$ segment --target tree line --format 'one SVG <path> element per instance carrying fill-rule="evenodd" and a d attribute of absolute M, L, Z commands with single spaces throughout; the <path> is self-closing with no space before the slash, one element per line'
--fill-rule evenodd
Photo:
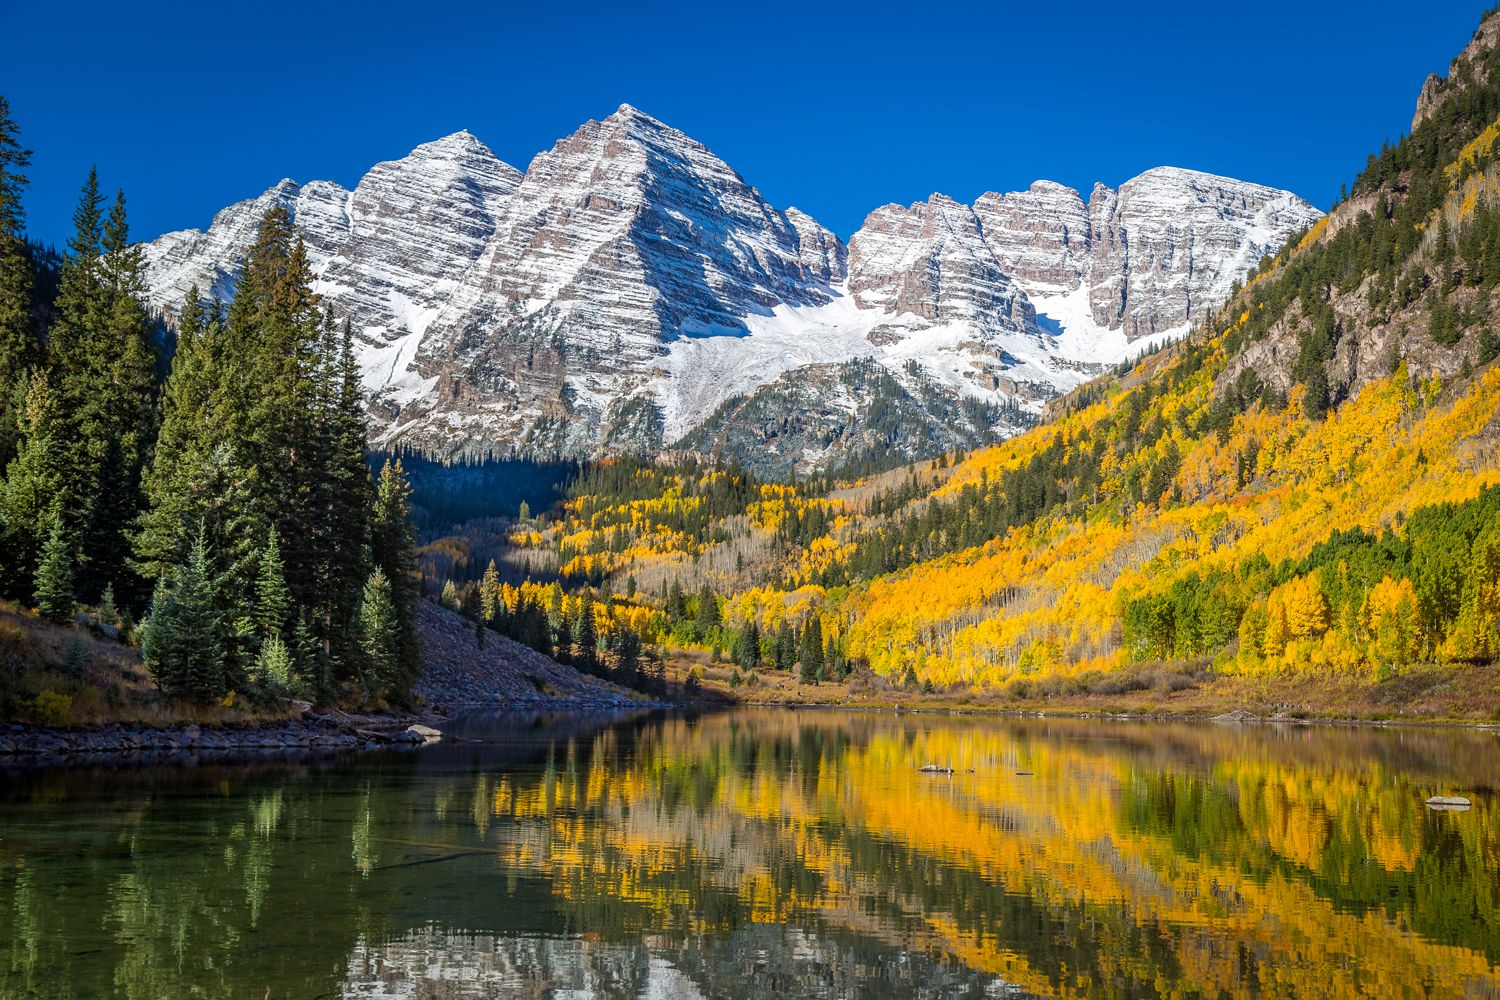
<path fill-rule="evenodd" d="M 372 484 L 352 332 L 314 295 L 307 254 L 285 207 L 267 210 L 228 303 L 204 298 L 194 286 L 182 304 L 174 345 L 144 302 L 145 270 L 141 249 L 130 241 L 124 193 L 106 199 L 95 170 L 84 183 L 50 301 L 41 254 L 25 238 L 21 200 L 29 157 L 4 99 L 0 98 L 0 464 L 0 590 L 56 622 L 69 623 L 81 604 L 140 643 L 146 665 L 164 692 L 195 702 L 221 701 L 232 692 L 264 701 L 289 697 L 405 701 L 421 665 L 412 617 L 417 591 L 407 483 L 400 463 L 388 463 Z"/>

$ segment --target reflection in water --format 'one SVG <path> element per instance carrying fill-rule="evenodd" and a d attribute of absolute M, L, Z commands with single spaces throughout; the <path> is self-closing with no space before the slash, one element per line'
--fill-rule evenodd
<path fill-rule="evenodd" d="M 587 726 L 556 720 L 468 719 L 469 742 L 297 766 L 16 773 L 0 790 L 0 997 L 544 997 L 1419 996 L 1500 997 L 1500 842 L 1491 780 L 1500 772 L 1500 742 L 1493 733 L 1249 728 L 1065 720 L 966 720 L 765 710 Z M 1429 794 L 1456 792 L 1476 799 L 1468 813 L 1432 813 L 1422 805 Z M 950 776 L 917 773 L 929 761 L 955 768 Z"/>

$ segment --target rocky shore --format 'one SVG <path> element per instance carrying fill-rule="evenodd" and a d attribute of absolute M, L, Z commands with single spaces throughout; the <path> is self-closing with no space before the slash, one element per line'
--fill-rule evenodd
<path fill-rule="evenodd" d="M 426 703 L 441 712 L 475 708 L 588 711 L 605 712 L 662 705 L 638 693 L 556 661 L 487 629 L 481 646 L 472 623 L 434 602 L 424 601 L 418 605 L 417 625 L 423 641 L 424 672 L 415 687 Z"/>
<path fill-rule="evenodd" d="M 383 747 L 420 745 L 434 737 L 433 716 L 374 716 L 320 715 L 308 711 L 299 719 L 214 726 L 190 725 L 160 728 L 137 724 L 118 723 L 94 728 L 60 728 L 36 725 L 12 724 L 0 728 L 0 767 L 7 763 L 52 763 L 99 757 L 125 757 L 154 762 L 191 761 L 231 756 L 364 750 Z"/>
<path fill-rule="evenodd" d="M 424 670 L 414 690 L 426 711 L 356 715 L 293 701 L 288 717 L 209 724 L 120 722 L 89 727 L 66 727 L 0 722 L 0 768 L 102 761 L 169 763 L 269 755 L 293 756 L 356 751 L 397 746 L 417 746 L 440 738 L 447 716 L 467 710 L 562 711 L 587 714 L 660 707 L 666 704 L 552 660 L 487 629 L 482 644 L 470 622 L 431 601 L 419 603 L 418 623 L 424 645 Z"/>

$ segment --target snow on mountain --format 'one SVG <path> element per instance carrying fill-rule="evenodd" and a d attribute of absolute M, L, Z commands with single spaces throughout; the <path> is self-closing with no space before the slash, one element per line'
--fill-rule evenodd
<path fill-rule="evenodd" d="M 151 304 L 171 316 L 195 282 L 204 296 L 228 297 L 261 215 L 274 203 L 287 207 L 306 243 L 320 294 L 356 324 L 375 437 L 441 454 L 585 455 L 688 443 L 780 471 L 836 464 L 882 446 L 908 456 L 1013 434 L 1045 401 L 1147 345 L 1179 332 L 1227 296 L 1234 279 L 1320 213 L 1290 193 L 1172 167 L 1149 171 L 1113 190 L 1097 185 L 1087 203 L 1072 189 L 1042 180 L 1023 193 L 984 195 L 971 207 L 936 193 L 924 203 L 876 209 L 847 245 L 804 212 L 776 209 L 706 147 L 627 104 L 538 154 L 523 175 L 465 131 L 418 147 L 407 157 L 377 165 L 350 191 L 330 182 L 280 182 L 259 197 L 222 210 L 207 230 L 169 233 L 145 245 Z M 882 419 L 905 428 L 874 436 L 857 425 Z"/>

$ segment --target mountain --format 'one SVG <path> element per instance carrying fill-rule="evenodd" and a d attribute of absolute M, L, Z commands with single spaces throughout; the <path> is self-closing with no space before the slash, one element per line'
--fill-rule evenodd
<path fill-rule="evenodd" d="M 523 175 L 465 131 L 418 147 L 406 158 L 376 165 L 351 191 L 333 183 L 281 181 L 259 197 L 221 210 L 207 230 L 168 233 L 145 245 L 151 305 L 170 318 L 195 282 L 203 295 L 227 298 L 260 216 L 275 203 L 292 212 L 326 300 L 356 327 L 376 438 L 438 454 L 582 455 L 683 446 L 724 454 L 772 474 L 915 457 L 1001 439 L 1031 424 L 1044 403 L 1127 357 L 1176 335 L 1225 299 L 1248 268 L 1321 215 L 1288 192 L 1185 170 L 1158 167 L 1113 190 L 1098 184 L 1086 202 L 1070 188 L 1044 181 L 1015 194 L 984 194 L 972 207 L 935 193 L 926 203 L 877 208 L 847 245 L 801 210 L 775 208 L 708 148 L 627 104 L 602 121 L 590 121 L 533 160 Z M 893 429 L 871 434 L 872 419 Z"/>
<path fill-rule="evenodd" d="M 1491 720 L 1500 625 L 1500 15 L 1492 12 L 1446 76 L 1424 85 L 1411 135 L 1373 155 L 1346 197 L 1301 238 L 1264 258 L 1217 309 L 1203 305 L 1234 272 L 1165 271 L 1168 262 L 1221 256 L 1235 247 L 1231 226 L 1268 227 L 1295 204 L 1272 195 L 1258 203 L 1194 175 L 1159 170 L 1083 202 L 1051 184 L 966 207 L 946 199 L 879 211 L 850 244 L 848 295 L 939 329 L 945 323 L 1016 344 L 1047 316 L 1048 289 L 1087 308 L 1103 300 L 1122 340 L 1201 308 L 1188 337 L 1046 403 L 1046 421 L 997 445 L 848 481 L 772 484 L 703 464 L 620 462 L 589 468 L 554 511 L 514 532 L 507 570 L 537 606 L 553 599 L 536 579 L 559 579 L 576 594 L 646 594 L 620 614 L 658 617 L 642 638 L 733 654 L 739 669 L 855 667 L 858 699 L 883 691 L 904 701 L 922 689 L 1020 704 L 1065 697 L 1081 708 L 1244 706 L 1264 715 L 1385 711 Z M 704 426 L 737 449 L 735 426 L 817 448 L 814 422 L 859 404 L 843 373 L 825 373 L 819 391 L 785 390 L 794 407 L 746 406 L 738 424 L 716 413 Z M 901 446 L 898 420 L 869 419 L 867 429 Z M 1162 262 L 1164 280 L 1146 282 L 1140 254 Z M 765 650 L 744 636 L 775 637 Z"/>

